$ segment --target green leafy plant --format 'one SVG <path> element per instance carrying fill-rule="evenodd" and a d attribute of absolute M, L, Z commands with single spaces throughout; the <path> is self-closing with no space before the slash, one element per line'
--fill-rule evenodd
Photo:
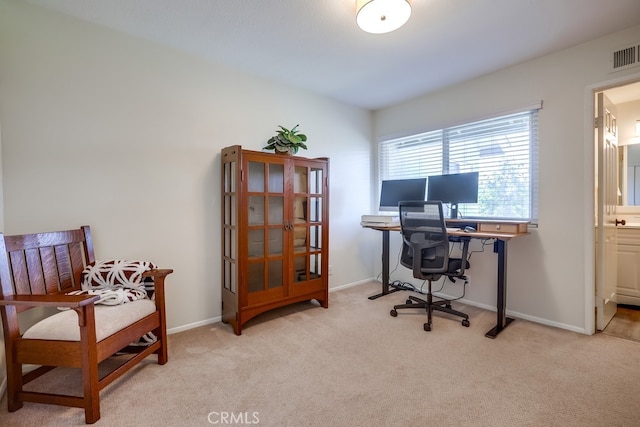
<path fill-rule="evenodd" d="M 262 149 L 269 150 L 273 150 L 280 153 L 291 152 L 295 155 L 301 147 L 303 150 L 308 148 L 305 143 L 307 140 L 307 135 L 300 133 L 297 129 L 299 125 L 297 125 L 290 130 L 279 125 L 280 130 L 277 130 L 277 134 L 269 139 L 266 146 Z"/>

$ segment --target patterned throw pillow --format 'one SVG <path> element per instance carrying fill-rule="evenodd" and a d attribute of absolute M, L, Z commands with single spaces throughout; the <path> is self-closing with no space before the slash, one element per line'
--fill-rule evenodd
<path fill-rule="evenodd" d="M 97 261 L 93 264 L 86 266 L 82 274 L 82 290 L 108 289 L 115 287 L 121 287 L 135 289 L 143 288 L 142 274 L 146 271 L 156 268 L 153 263 L 146 261 L 116 260 L 111 260 Z"/>

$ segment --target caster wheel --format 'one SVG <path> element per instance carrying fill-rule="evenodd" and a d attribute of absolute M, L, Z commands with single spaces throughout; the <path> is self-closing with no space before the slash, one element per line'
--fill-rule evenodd
<path fill-rule="evenodd" d="M 394 309 L 393 308 L 390 312 L 390 315 L 393 317 L 397 317 L 398 314 L 396 310 Z"/>
<path fill-rule="evenodd" d="M 413 304 L 413 300 L 409 299 L 408 299 L 404 302 L 407 304 Z"/>
<path fill-rule="evenodd" d="M 462 326 L 467 327 L 471 326 L 470 325 L 470 323 L 468 319 L 464 319 L 463 321 L 462 319 Z"/>
<path fill-rule="evenodd" d="M 427 323 L 425 323 L 424 326 L 424 330 L 428 332 L 429 331 L 431 331 L 431 324 Z"/>

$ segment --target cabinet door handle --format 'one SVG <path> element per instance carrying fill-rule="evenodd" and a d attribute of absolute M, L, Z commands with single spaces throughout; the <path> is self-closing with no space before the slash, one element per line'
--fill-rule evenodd
<path fill-rule="evenodd" d="M 626 225 L 626 220 L 623 219 L 621 220 L 616 219 L 615 221 L 615 225 L 617 226 L 620 225 L 624 225 L 622 226 Z"/>

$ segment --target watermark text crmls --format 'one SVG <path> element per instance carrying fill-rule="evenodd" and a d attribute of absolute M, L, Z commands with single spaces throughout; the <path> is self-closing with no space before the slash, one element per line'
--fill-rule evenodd
<path fill-rule="evenodd" d="M 246 425 L 259 424 L 259 413 L 246 411 L 240 412 L 230 411 L 212 411 L 207 416 L 207 420 L 210 424 L 219 425 Z"/>

